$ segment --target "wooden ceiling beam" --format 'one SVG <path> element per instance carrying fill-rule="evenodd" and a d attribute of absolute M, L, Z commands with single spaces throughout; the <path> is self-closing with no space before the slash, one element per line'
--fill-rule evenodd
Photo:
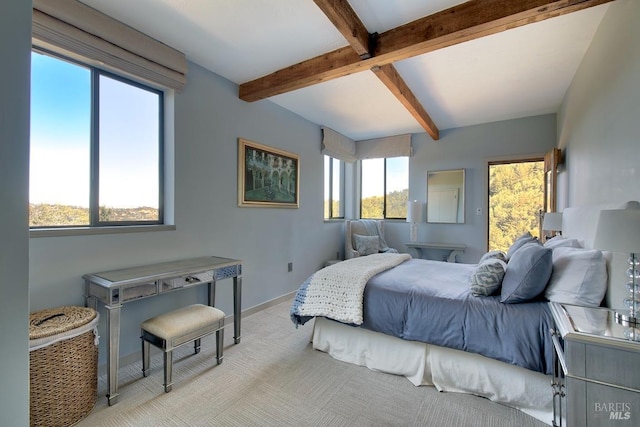
<path fill-rule="evenodd" d="M 486 36 L 613 1 L 613 0 L 472 0 L 382 33 L 379 37 L 373 57 L 365 60 L 361 59 L 350 45 L 288 67 L 246 83 L 239 85 L 239 98 L 251 102 L 266 98 L 312 85 L 419 55 Z"/>
<path fill-rule="evenodd" d="M 365 26 L 351 7 L 347 0 L 313 0 L 317 5 L 347 40 L 353 49 L 363 60 L 371 57 L 370 49 L 376 48 L 370 41 L 375 38 L 370 36 Z M 430 135 L 435 140 L 439 139 L 439 131 L 429 115 L 392 64 L 388 64 L 380 66 L 376 66 L 371 69 L 391 92 Z"/>
<path fill-rule="evenodd" d="M 379 66 L 372 67 L 372 70 L 377 76 L 428 133 L 435 140 L 439 140 L 439 131 L 429 115 L 391 63 Z"/>
<path fill-rule="evenodd" d="M 313 0 L 316 4 L 348 42 L 361 59 L 367 59 L 371 57 L 370 49 L 374 46 L 370 46 L 371 38 L 366 28 L 349 4 L 347 0 Z"/>

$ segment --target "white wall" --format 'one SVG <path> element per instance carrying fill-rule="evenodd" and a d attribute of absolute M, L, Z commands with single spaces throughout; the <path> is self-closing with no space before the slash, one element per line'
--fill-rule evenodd
<path fill-rule="evenodd" d="M 320 128 L 266 100 L 250 104 L 238 99 L 236 85 L 190 62 L 187 86 L 175 98 L 175 231 L 109 235 L 32 238 L 30 242 L 30 294 L 32 310 L 68 304 L 83 305 L 83 274 L 110 269 L 196 256 L 213 255 L 243 260 L 243 311 L 293 291 L 327 259 L 332 259 L 341 247 L 340 236 L 341 224 L 323 223 L 323 158 L 320 152 Z M 242 208 L 237 207 L 237 137 L 244 138 L 298 154 L 300 158 L 300 209 Z M 145 318 L 176 307 L 206 300 L 205 286 L 126 304 L 122 310 L 121 357 L 139 352 L 139 325 Z M 218 283 L 217 303 L 224 312 L 232 313 L 231 279 Z M 101 364 L 107 359 L 104 338 L 99 348 Z M 101 336 L 105 336 L 104 316 L 100 323 Z M 287 273 L 287 262 L 293 262 L 293 272 Z"/>
<path fill-rule="evenodd" d="M 409 199 L 426 202 L 426 176 L 428 171 L 456 169 L 464 168 L 466 172 L 465 207 L 465 224 L 433 224 L 424 222 L 418 225 L 418 241 L 466 244 L 467 248 L 462 256 L 457 259 L 461 262 L 472 263 L 477 261 L 487 249 L 488 161 L 540 156 L 555 147 L 556 139 L 556 115 L 543 115 L 442 131 L 440 140 L 434 142 L 426 133 L 413 135 L 412 142 L 414 154 L 410 159 L 410 172 Z M 409 235 L 409 223 L 389 222 L 385 228 L 387 244 L 404 251 Z M 482 209 L 482 215 L 476 215 L 476 208 Z M 441 253 L 432 253 L 433 258 Z M 427 214 L 423 211 L 423 222 Z"/>
<path fill-rule="evenodd" d="M 558 114 L 558 145 L 565 153 L 566 162 L 560 177 L 560 192 L 559 207 L 640 199 L 640 0 L 618 0 L 611 3 L 577 72 Z"/>
<path fill-rule="evenodd" d="M 2 384 L 0 391 L 0 412 L 3 426 L 27 426 L 29 422 L 29 402 L 28 387 L 29 383 L 28 346 L 29 301 L 28 284 L 28 167 L 29 145 L 29 93 L 31 26 L 31 2 L 20 0 L 5 0 L 0 3 L 0 49 L 3 65 L 0 69 L 0 181 L 0 281 L 0 341 L 2 345 L 0 369 Z"/>
<path fill-rule="evenodd" d="M 558 144 L 565 154 L 565 163 L 559 176 L 559 209 L 569 206 L 623 202 L 640 198 L 640 0 L 618 0 L 611 3 L 577 72 L 558 114 Z M 623 308 L 622 299 L 627 295 L 624 286 L 627 254 L 615 253 L 612 260 L 610 286 L 605 302 L 609 307 Z"/>

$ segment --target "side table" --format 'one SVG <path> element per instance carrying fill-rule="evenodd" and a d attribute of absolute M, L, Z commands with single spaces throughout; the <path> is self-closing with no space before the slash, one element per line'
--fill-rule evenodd
<path fill-rule="evenodd" d="M 460 244 L 439 243 L 421 242 L 410 242 L 404 244 L 411 250 L 409 251 L 417 254 L 418 258 L 423 258 L 426 254 L 424 250 L 430 250 L 428 249 L 446 251 L 448 255 L 444 258 L 448 262 L 457 262 L 456 256 L 462 254 L 466 248 L 466 245 Z"/>
<path fill-rule="evenodd" d="M 584 427 L 615 426 L 640 426 L 640 342 L 625 338 L 625 326 L 616 323 L 614 310 L 597 307 L 584 307 L 550 302 L 550 307 L 555 321 L 556 327 L 552 334 L 554 350 L 554 379 L 552 383 L 553 394 L 554 426 Z"/>

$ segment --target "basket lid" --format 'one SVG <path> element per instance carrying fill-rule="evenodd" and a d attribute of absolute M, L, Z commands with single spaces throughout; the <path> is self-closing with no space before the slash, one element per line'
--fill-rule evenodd
<path fill-rule="evenodd" d="M 97 312 L 93 308 L 73 306 L 63 306 L 60 307 L 42 310 L 30 314 L 29 335 L 29 339 L 32 340 L 51 336 L 72 330 L 89 323 L 97 316 Z"/>

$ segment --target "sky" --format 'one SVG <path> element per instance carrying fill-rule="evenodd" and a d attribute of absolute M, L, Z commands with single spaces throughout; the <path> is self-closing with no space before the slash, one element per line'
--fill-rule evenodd
<path fill-rule="evenodd" d="M 91 73 L 89 69 L 45 55 L 32 52 L 31 94 L 30 203 L 49 203 L 89 207 L 91 110 Z M 158 162 L 157 147 L 159 122 L 158 95 L 101 75 L 99 83 L 100 89 L 100 205 L 115 207 L 158 207 Z"/>
<path fill-rule="evenodd" d="M 382 196 L 384 185 L 384 159 L 371 159 L 366 161 L 363 168 L 362 189 L 362 198 L 374 196 Z M 408 188 L 408 158 L 402 157 L 396 158 L 387 158 L 387 192 L 401 191 Z"/>

